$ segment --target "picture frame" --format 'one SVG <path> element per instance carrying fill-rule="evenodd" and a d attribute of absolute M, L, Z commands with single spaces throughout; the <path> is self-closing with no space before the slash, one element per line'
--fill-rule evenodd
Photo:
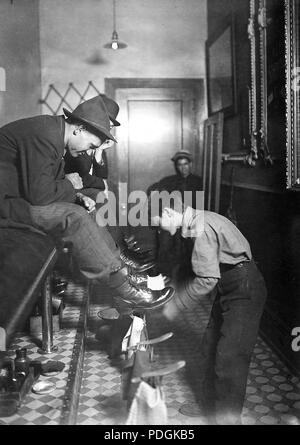
<path fill-rule="evenodd" d="M 224 116 L 223 112 L 218 112 L 204 121 L 204 133 L 203 156 L 203 190 L 205 191 L 204 202 L 204 209 L 218 213 L 219 211 L 221 176 L 222 153 L 223 147 L 223 130 Z"/>
<path fill-rule="evenodd" d="M 211 38 L 206 41 L 206 55 L 207 85 L 208 115 L 211 116 L 221 111 L 223 112 L 225 117 L 235 114 L 237 112 L 236 89 L 235 49 L 234 28 L 234 17 L 231 13 L 225 20 L 223 25 Z"/>
<path fill-rule="evenodd" d="M 299 117 L 300 97 L 300 59 L 299 55 L 300 45 L 300 31 L 299 27 L 300 19 L 300 0 L 285 0 L 285 21 L 286 25 L 285 34 L 286 73 L 286 137 L 287 189 L 296 191 L 300 191 L 300 121 Z"/>

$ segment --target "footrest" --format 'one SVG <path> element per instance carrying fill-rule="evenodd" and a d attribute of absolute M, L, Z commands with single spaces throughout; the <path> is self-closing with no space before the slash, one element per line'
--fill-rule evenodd
<path fill-rule="evenodd" d="M 162 377 L 168 375 L 177 371 L 185 366 L 186 362 L 183 360 L 170 365 L 165 366 L 165 367 L 149 371 L 142 373 L 140 377 L 133 377 L 131 380 L 132 383 L 137 383 L 145 379 L 153 377 Z"/>
<path fill-rule="evenodd" d="M 144 340 L 136 344 L 129 347 L 128 350 L 134 350 L 142 346 L 152 345 L 160 343 L 169 339 L 173 336 L 173 332 L 169 332 L 159 337 L 153 338 L 155 339 Z"/>

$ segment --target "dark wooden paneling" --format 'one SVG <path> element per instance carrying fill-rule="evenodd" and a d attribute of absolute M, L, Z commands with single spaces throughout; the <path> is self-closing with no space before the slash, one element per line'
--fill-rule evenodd
<path fill-rule="evenodd" d="M 222 164 L 222 184 L 220 202 L 220 213 L 225 214 L 229 205 L 230 193 L 229 183 L 233 166 L 235 170 L 234 180 L 239 186 L 234 188 L 234 201 L 233 206 L 238 218 L 239 227 L 250 242 L 254 256 L 265 278 L 268 290 L 268 298 L 262 322 L 262 332 L 266 339 L 278 352 L 294 372 L 300 372 L 300 352 L 293 352 L 291 347 L 292 339 L 291 330 L 300 324 L 300 194 L 285 191 L 285 119 L 284 110 L 279 107 L 270 113 L 269 130 L 269 150 L 277 154 L 279 159 L 272 168 L 259 163 L 254 169 L 241 164 Z M 208 12 L 208 38 L 216 31 L 230 11 L 235 15 L 236 27 L 236 67 L 238 99 L 238 110 L 236 115 L 224 120 L 224 152 L 232 152 L 243 149 L 243 139 L 248 137 L 248 103 L 247 90 L 250 80 L 250 51 L 247 31 L 249 11 L 249 0 L 209 0 L 207 4 Z M 276 9 L 281 0 L 273 0 L 267 4 Z M 281 20 L 281 29 L 275 31 L 284 37 L 284 31 Z"/>
<path fill-rule="evenodd" d="M 300 199 L 297 193 L 273 193 L 239 187 L 235 187 L 234 193 L 233 207 L 237 216 L 239 228 L 249 241 L 251 246 L 253 255 L 266 281 L 268 292 L 268 298 L 262 324 L 262 330 L 270 344 L 274 345 L 291 366 L 300 371 L 300 353 L 293 352 L 291 348 L 292 337 L 291 332 L 293 328 L 300 325 Z M 221 204 L 220 213 L 225 214 L 229 205 L 230 193 L 230 186 L 222 186 L 221 193 Z"/>

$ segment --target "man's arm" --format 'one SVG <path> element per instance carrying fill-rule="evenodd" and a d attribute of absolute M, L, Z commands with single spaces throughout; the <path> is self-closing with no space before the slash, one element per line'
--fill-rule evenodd
<path fill-rule="evenodd" d="M 100 191 L 105 190 L 105 184 L 102 178 L 103 178 L 95 166 L 98 164 L 93 162 L 93 158 L 87 154 L 84 154 L 72 160 L 73 170 L 77 172 L 82 179 L 84 189 L 85 188 L 94 188 Z M 90 174 L 90 169 L 93 164 L 93 174 Z"/>
<path fill-rule="evenodd" d="M 84 207 L 89 212 L 91 212 L 95 210 L 95 206 L 96 204 L 94 200 L 87 196 L 86 196 L 80 192 L 77 192 L 76 195 L 76 203 Z"/>
<path fill-rule="evenodd" d="M 46 205 L 58 201 L 75 202 L 75 191 L 71 182 L 65 177 L 63 168 L 64 164 L 63 160 L 58 158 L 58 154 L 55 145 L 55 140 L 53 143 L 47 138 L 40 137 L 24 140 L 24 149 L 22 155 L 26 154 L 26 159 L 21 160 L 22 164 L 22 175 L 24 184 L 25 198 L 33 205 Z"/>
<path fill-rule="evenodd" d="M 106 152 L 104 149 L 101 153 L 101 158 L 98 158 L 97 155 L 97 149 L 95 155 L 95 156 L 93 164 L 94 169 L 94 173 L 98 178 L 107 179 L 108 177 L 108 164 Z"/>
<path fill-rule="evenodd" d="M 30 206 L 28 202 L 22 198 L 15 198 L 5 197 L 0 195 L 0 226 L 7 221 L 9 227 L 9 222 L 12 221 L 17 223 L 21 223 L 27 225 L 32 225 L 32 220 L 30 210 Z"/>

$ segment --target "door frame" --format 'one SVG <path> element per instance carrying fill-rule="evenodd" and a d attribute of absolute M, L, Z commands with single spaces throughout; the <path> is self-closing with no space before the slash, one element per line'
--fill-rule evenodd
<path fill-rule="evenodd" d="M 207 111 L 205 97 L 205 84 L 203 78 L 196 79 L 174 78 L 105 78 L 105 94 L 113 99 L 116 99 L 116 92 L 118 89 L 135 88 L 186 88 L 194 91 L 194 107 L 196 123 L 194 131 L 195 143 L 195 147 L 198 147 L 195 152 L 194 169 L 195 174 L 202 175 L 203 137 L 203 123 L 207 116 Z M 113 165 L 118 165 L 116 150 L 114 150 L 108 154 L 108 156 L 110 163 L 109 182 L 111 190 L 113 190 L 117 197 L 119 185 L 119 178 L 118 169 L 113 169 Z"/>

